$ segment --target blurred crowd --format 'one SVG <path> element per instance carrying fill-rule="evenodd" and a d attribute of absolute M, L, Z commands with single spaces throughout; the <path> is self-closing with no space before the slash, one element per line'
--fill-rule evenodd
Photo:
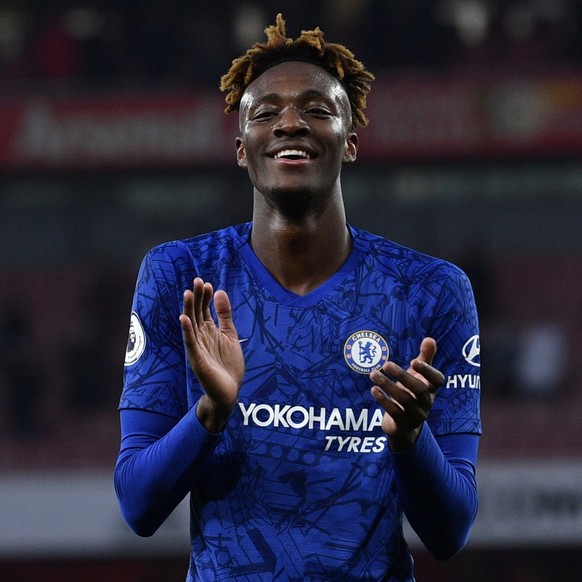
<path fill-rule="evenodd" d="M 267 0 L 215 0 L 211 2 L 176 0 L 157 1 L 151 0 L 0 0 L 0 80 L 80 80 L 93 83 L 203 82 L 215 84 L 232 59 L 256 40 L 263 40 L 263 27 L 273 22 L 277 11 L 283 11 L 291 34 L 296 35 L 303 29 L 320 25 L 329 40 L 345 43 L 374 71 L 405 67 L 424 68 L 460 66 L 539 65 L 572 64 L 582 58 L 582 3 L 577 0 L 390 0 L 317 0 L 308 2 L 284 3 Z"/>

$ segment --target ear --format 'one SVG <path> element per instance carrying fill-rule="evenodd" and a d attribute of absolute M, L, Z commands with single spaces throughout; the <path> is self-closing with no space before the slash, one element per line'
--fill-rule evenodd
<path fill-rule="evenodd" d="M 356 133 L 350 132 L 346 139 L 346 149 L 344 153 L 343 164 L 350 163 L 355 161 L 357 157 L 357 153 L 358 137 Z"/>
<path fill-rule="evenodd" d="M 247 168 L 247 162 L 245 146 L 243 145 L 243 141 L 241 137 L 236 137 L 236 154 L 237 158 L 238 166 L 242 168 Z"/>

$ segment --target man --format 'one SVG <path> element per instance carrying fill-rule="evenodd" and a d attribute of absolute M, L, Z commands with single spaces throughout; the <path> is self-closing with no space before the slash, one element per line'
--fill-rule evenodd
<path fill-rule="evenodd" d="M 412 560 L 402 535 L 403 511 L 426 546 L 440 560 L 455 554 L 464 545 L 477 510 L 475 471 L 480 425 L 478 391 L 478 329 L 472 291 L 465 275 L 455 267 L 346 224 L 340 177 L 342 166 L 356 160 L 358 138 L 354 128 L 367 122 L 363 112 L 372 77 L 344 46 L 326 43 L 319 28 L 288 40 L 281 14 L 267 32 L 268 42 L 251 46 L 222 79 L 229 110 L 239 110 L 240 134 L 236 141 L 238 165 L 247 170 L 254 189 L 253 222 L 154 248 L 145 258 L 138 279 L 131 320 L 134 337 L 126 361 L 125 385 L 121 400 L 122 443 L 114 478 L 123 516 L 139 535 L 151 535 L 188 493 L 191 498 L 191 555 L 188 580 L 413 580 Z"/>

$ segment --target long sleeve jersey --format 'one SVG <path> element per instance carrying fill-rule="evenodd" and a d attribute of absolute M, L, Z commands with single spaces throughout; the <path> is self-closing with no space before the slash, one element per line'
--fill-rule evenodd
<path fill-rule="evenodd" d="M 345 263 L 324 285 L 301 297 L 283 288 L 262 265 L 249 244 L 252 222 L 190 239 L 163 244 L 149 252 L 140 269 L 131 315 L 124 388 L 121 399 L 122 443 L 115 479 L 122 512 L 136 532 L 150 536 L 185 496 L 190 494 L 191 552 L 188 580 L 413 580 L 412 560 L 401 530 L 404 512 L 427 547 L 439 558 L 450 556 L 463 546 L 476 512 L 475 468 L 480 421 L 479 339 L 477 317 L 470 283 L 457 267 L 350 226 L 354 248 Z M 204 392 L 188 364 L 179 323 L 183 293 L 198 275 L 229 294 L 246 365 L 239 401 L 221 435 L 208 434 L 196 417 L 196 403 Z M 416 445 L 401 453 L 392 453 L 381 427 L 382 412 L 370 395 L 369 373 L 389 359 L 406 368 L 426 335 L 435 338 L 438 348 L 434 364 L 446 377 Z"/>

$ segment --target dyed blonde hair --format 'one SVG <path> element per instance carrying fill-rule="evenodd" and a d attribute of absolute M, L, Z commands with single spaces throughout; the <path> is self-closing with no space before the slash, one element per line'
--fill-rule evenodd
<path fill-rule="evenodd" d="M 350 103 L 353 129 L 358 125 L 366 126 L 368 121 L 364 113 L 367 95 L 370 90 L 374 75 L 365 69 L 364 64 L 357 60 L 352 52 L 341 44 L 329 43 L 324 40 L 324 34 L 318 27 L 313 30 L 304 31 L 295 39 L 288 38 L 286 34 L 286 24 L 281 14 L 277 14 L 275 25 L 268 26 L 265 31 L 268 40 L 264 43 L 255 43 L 241 56 L 235 59 L 227 73 L 221 77 L 220 90 L 226 92 L 227 113 L 239 110 L 242 97 L 247 87 L 266 70 L 282 62 L 295 61 L 311 63 L 321 67 L 337 79 L 345 89 Z"/>

